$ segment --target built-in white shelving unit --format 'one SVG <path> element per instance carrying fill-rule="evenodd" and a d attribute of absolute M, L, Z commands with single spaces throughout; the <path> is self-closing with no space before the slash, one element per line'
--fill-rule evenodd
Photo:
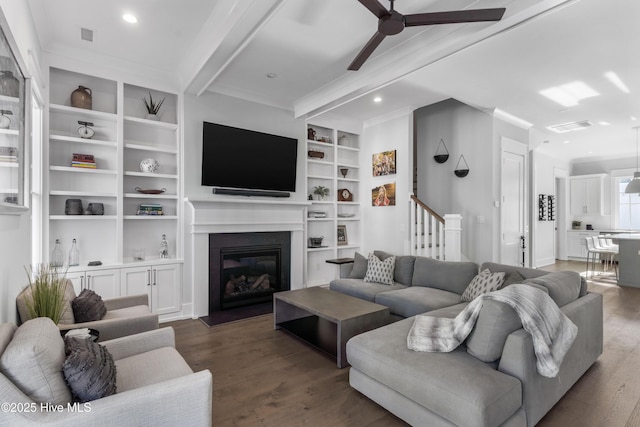
<path fill-rule="evenodd" d="M 77 292 L 84 288 L 94 289 L 104 298 L 133 293 L 148 292 L 153 309 L 167 319 L 178 317 L 181 308 L 182 270 L 181 223 L 182 219 L 180 153 L 179 96 L 174 93 L 135 85 L 127 82 L 51 66 L 48 118 L 48 161 L 45 172 L 48 196 L 46 204 L 45 238 L 49 257 L 55 241 L 59 239 L 66 254 L 73 239 L 77 240 L 80 251 L 80 265 L 68 269 L 67 276 L 73 280 Z M 104 215 L 70 215 L 65 211 L 67 199 L 80 199 L 85 210 L 91 203 L 104 205 Z M 81 85 L 92 90 L 92 109 L 71 107 L 70 94 Z M 164 98 L 159 121 L 147 119 L 142 99 L 150 94 L 158 101 Z M 71 167 L 74 153 L 93 155 L 97 168 Z M 163 215 L 139 215 L 140 204 L 162 205 Z M 79 121 L 90 122 L 95 133 L 91 139 L 81 138 L 78 132 Z M 152 173 L 140 170 L 140 162 L 149 157 L 159 163 L 159 170 Z M 170 259 L 159 259 L 160 242 L 164 233 L 169 244 Z M 88 266 L 89 261 L 101 261 L 100 266 Z M 148 194 L 147 190 L 164 190 L 158 194 Z M 144 260 L 133 255 L 143 250 Z M 141 274 L 131 275 L 132 268 Z"/>
<path fill-rule="evenodd" d="M 307 123 L 307 192 L 312 197 L 311 206 L 307 208 L 306 229 L 306 250 L 305 283 L 309 286 L 326 284 L 336 276 L 337 265 L 325 263 L 329 259 L 353 257 L 354 253 L 360 248 L 361 236 L 361 211 L 362 196 L 359 189 L 360 181 L 359 153 L 360 149 L 359 135 L 341 130 Z M 317 185 L 329 188 L 329 194 L 323 200 L 313 193 Z M 323 237 L 321 247 L 312 247 L 311 238 Z M 346 242 L 338 238 L 338 227 L 343 227 L 346 231 Z M 351 195 L 351 200 L 347 201 L 339 196 L 345 189 L 345 195 Z"/>

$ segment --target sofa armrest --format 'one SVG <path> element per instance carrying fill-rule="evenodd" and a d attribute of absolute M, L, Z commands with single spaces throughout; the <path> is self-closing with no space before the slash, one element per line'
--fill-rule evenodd
<path fill-rule="evenodd" d="M 89 402 L 85 404 L 81 403 L 65 405 L 61 412 L 40 410 L 40 405 L 36 403 L 37 411 L 26 413 L 9 413 L 9 425 L 29 426 L 44 425 L 55 427 L 88 426 L 87 425 L 108 427 L 130 425 L 174 426 L 183 425 L 212 426 L 212 375 L 208 369 L 198 372 L 136 389 L 127 391 Z M 29 402 L 28 398 L 15 402 Z"/>
<path fill-rule="evenodd" d="M 100 335 L 99 340 L 100 342 L 157 329 L 159 326 L 159 319 L 158 314 L 149 311 L 146 313 L 137 313 L 131 316 L 126 316 L 72 324 L 58 324 L 59 329 L 63 331 L 72 329 L 85 328 L 95 329 L 99 331 Z"/>
<path fill-rule="evenodd" d="M 505 343 L 498 370 L 517 378 L 522 382 L 523 390 L 523 400 L 527 415 L 527 425 L 534 426 L 573 385 L 597 359 L 603 352 L 603 300 L 601 294 L 593 293 L 588 294 L 560 308 L 578 328 L 578 334 L 573 344 L 565 356 L 558 375 L 554 378 L 547 378 L 538 374 L 536 367 L 536 359 L 533 348 L 533 341 L 531 335 L 522 329 L 517 330 L 509 335 Z"/>
<path fill-rule="evenodd" d="M 104 304 L 108 311 L 115 310 L 128 307 L 143 305 L 149 306 L 148 294 L 139 294 L 133 295 L 110 298 L 103 300 Z"/>
<path fill-rule="evenodd" d="M 164 347 L 175 347 L 175 333 L 173 327 L 166 327 L 162 328 L 140 333 L 102 342 L 100 344 L 104 345 L 111 354 L 115 360 L 117 360 Z"/>

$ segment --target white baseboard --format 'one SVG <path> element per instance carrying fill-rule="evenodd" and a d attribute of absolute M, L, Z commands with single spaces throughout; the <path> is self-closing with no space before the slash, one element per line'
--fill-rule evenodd
<path fill-rule="evenodd" d="M 536 267 L 541 267 L 550 265 L 555 264 L 556 260 L 554 257 L 549 257 L 545 258 L 536 260 Z"/>

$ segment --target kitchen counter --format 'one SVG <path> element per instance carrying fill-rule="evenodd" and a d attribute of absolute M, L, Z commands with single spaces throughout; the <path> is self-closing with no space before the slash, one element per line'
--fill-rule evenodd
<path fill-rule="evenodd" d="M 610 238 L 619 245 L 618 262 L 618 284 L 623 286 L 640 287 L 640 233 L 627 233 L 611 234 Z"/>

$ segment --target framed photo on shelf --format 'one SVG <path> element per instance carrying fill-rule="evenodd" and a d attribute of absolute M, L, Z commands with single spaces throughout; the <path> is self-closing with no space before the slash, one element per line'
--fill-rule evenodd
<path fill-rule="evenodd" d="M 381 176 L 393 174 L 396 174 L 396 150 L 391 150 L 373 154 L 372 159 L 372 164 L 373 176 Z"/>
<path fill-rule="evenodd" d="M 347 245 L 348 243 L 346 225 L 338 225 L 337 228 L 337 245 L 341 246 L 343 245 Z"/>

